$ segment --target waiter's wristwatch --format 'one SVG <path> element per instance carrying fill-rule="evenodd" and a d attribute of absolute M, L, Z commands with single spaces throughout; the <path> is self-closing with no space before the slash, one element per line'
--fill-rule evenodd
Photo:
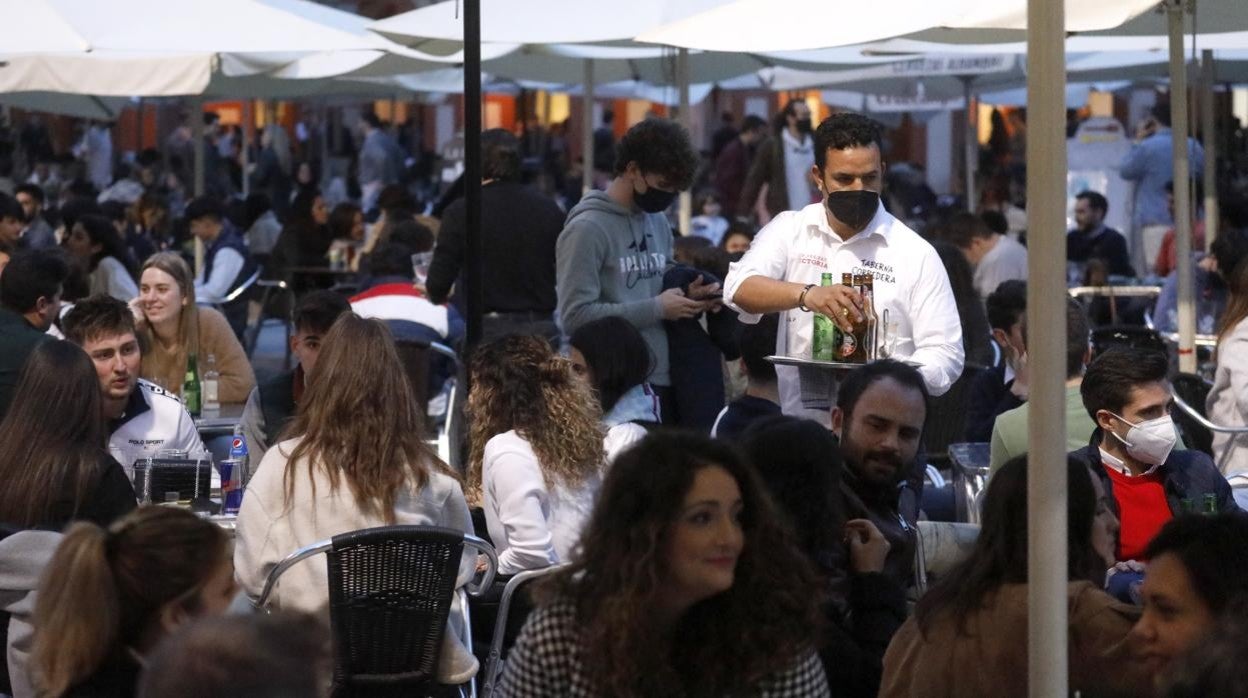
<path fill-rule="evenodd" d="M 805 298 L 807 294 L 816 284 L 807 284 L 802 290 L 798 300 L 798 309 L 804 312 L 811 312 L 811 309 L 805 305 Z"/>

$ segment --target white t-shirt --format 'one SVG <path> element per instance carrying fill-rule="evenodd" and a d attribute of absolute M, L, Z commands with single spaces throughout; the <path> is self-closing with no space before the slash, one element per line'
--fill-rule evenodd
<path fill-rule="evenodd" d="M 157 451 L 174 449 L 195 453 L 203 451 L 205 447 L 195 426 L 194 421 L 178 398 L 167 393 L 161 387 L 140 378 L 121 417 L 110 423 L 111 433 L 108 440 L 109 451 L 128 473 L 132 474 L 134 461 L 157 456 Z"/>
<path fill-rule="evenodd" d="M 1028 259 L 1026 247 L 1008 236 L 999 236 L 996 245 L 988 251 L 975 267 L 973 283 L 977 292 L 982 300 L 986 301 L 989 294 L 995 291 L 1002 282 L 1009 280 L 1026 280 L 1028 271 Z"/>
<path fill-rule="evenodd" d="M 592 475 L 574 489 L 558 483 L 548 488 L 536 455 L 528 442 L 513 430 L 495 436 L 488 441 L 483 452 L 482 483 L 485 516 L 489 533 L 498 554 L 500 574 L 511 574 L 530 569 L 539 569 L 568 561 L 572 550 L 578 541 L 584 523 L 590 515 L 601 481 L 600 474 Z"/>
<path fill-rule="evenodd" d="M 846 242 L 832 231 L 822 202 L 794 211 L 781 213 L 759 233 L 742 259 L 732 264 L 724 286 L 724 301 L 739 312 L 741 322 L 756 323 L 761 316 L 745 312 L 733 301 L 744 280 L 756 276 L 804 284 L 820 284 L 823 272 L 832 272 L 838 284 L 842 273 L 871 273 L 874 279 L 875 306 L 882 324 L 886 309 L 890 325 L 895 324 L 894 358 L 908 358 L 920 364 L 919 370 L 931 395 L 942 395 L 962 373 L 964 355 L 961 326 L 956 304 L 945 270 L 934 247 L 879 206 L 870 224 Z M 795 309 L 781 313 L 776 354 L 810 358 L 814 314 Z M 783 413 L 814 417 L 802 409 L 797 368 L 789 366 L 776 366 Z"/>
<path fill-rule="evenodd" d="M 810 173 L 815 161 L 813 139 L 808 135 L 803 135 L 803 140 L 799 141 L 791 135 L 788 129 L 783 129 L 782 136 L 789 208 L 793 211 L 800 210 L 811 203 L 812 195 L 812 182 Z"/>
<path fill-rule="evenodd" d="M 139 295 L 138 288 L 134 280 L 121 262 L 112 256 L 106 256 L 100 260 L 95 270 L 91 272 L 89 279 L 91 295 L 105 294 L 128 303 Z"/>

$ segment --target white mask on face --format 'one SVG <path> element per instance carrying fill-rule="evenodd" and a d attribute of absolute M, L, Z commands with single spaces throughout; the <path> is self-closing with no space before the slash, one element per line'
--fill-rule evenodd
<path fill-rule="evenodd" d="M 1177 436 L 1172 418 L 1168 415 L 1134 424 L 1118 415 L 1110 413 L 1117 419 L 1130 426 L 1126 438 L 1113 435 L 1124 444 L 1128 454 L 1138 461 L 1150 465 L 1159 465 L 1165 462 L 1176 444 Z"/>

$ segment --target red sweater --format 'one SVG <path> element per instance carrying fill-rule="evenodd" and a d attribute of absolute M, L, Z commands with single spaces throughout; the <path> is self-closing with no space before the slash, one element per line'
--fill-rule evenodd
<path fill-rule="evenodd" d="M 1119 508 L 1120 528 L 1117 560 L 1143 560 L 1145 549 L 1150 541 L 1173 516 L 1170 510 L 1163 484 L 1163 475 L 1159 472 L 1131 477 L 1123 474 L 1113 466 L 1103 466 L 1111 479 L 1113 496 Z"/>

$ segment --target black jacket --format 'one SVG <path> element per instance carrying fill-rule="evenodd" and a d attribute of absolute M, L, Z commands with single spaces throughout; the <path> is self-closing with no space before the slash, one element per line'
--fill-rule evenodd
<path fill-rule="evenodd" d="M 736 338 L 737 314 L 726 306 L 706 315 L 706 329 L 694 318 L 663 322 L 668 341 L 670 366 L 679 369 L 671 371 L 673 405 L 675 409 L 674 421 L 669 421 L 668 415 L 664 415 L 664 423 L 673 423 L 708 434 L 726 403 L 722 364 L 724 359 L 735 360 L 740 356 Z M 690 284 L 702 275 L 704 282 L 719 282 L 715 275 L 682 265 L 675 265 L 666 271 L 663 278 L 663 290 L 677 287 L 687 291 Z"/>
<path fill-rule="evenodd" d="M 38 344 L 52 337 L 31 326 L 21 315 L 5 308 L 0 308 L 0 420 L 7 411 L 20 376 L 21 370 L 30 354 Z"/>
<path fill-rule="evenodd" d="M 878 693 L 882 676 L 882 659 L 893 636 L 906 619 L 905 589 L 882 573 L 852 574 L 849 601 L 850 616 L 845 618 L 834 610 L 829 612 L 829 621 L 825 627 L 820 655 L 830 685 L 837 687 L 837 695 L 852 698 L 874 698 Z"/>
<path fill-rule="evenodd" d="M 967 404 L 965 439 L 969 442 L 989 442 L 996 417 L 1005 412 L 1025 403 L 1010 391 L 1010 384 L 1004 381 L 1004 365 L 980 371 L 973 379 Z"/>

